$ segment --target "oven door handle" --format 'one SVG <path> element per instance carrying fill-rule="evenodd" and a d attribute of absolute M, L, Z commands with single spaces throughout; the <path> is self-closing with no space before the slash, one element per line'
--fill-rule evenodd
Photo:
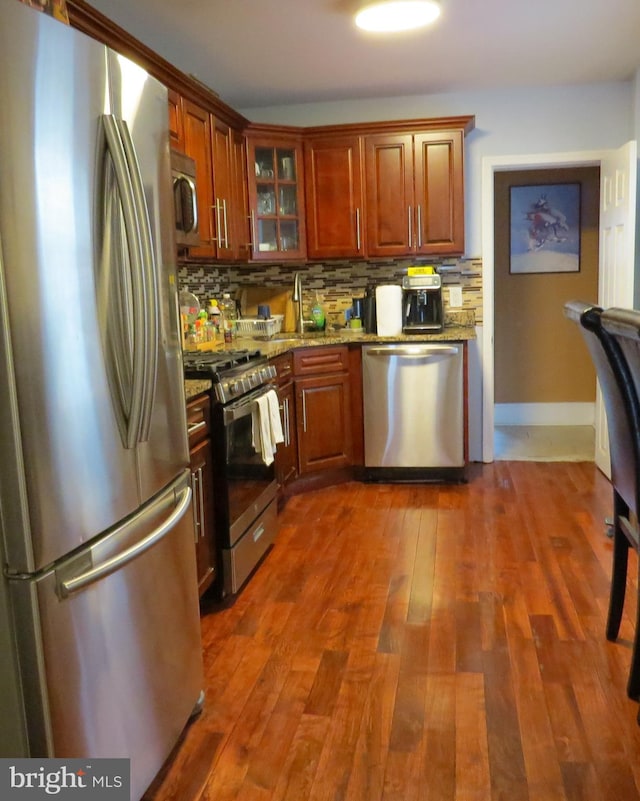
<path fill-rule="evenodd" d="M 239 401 L 224 408 L 223 413 L 223 422 L 225 426 L 252 413 L 255 408 L 256 402 L 259 398 L 265 395 L 270 391 L 274 391 L 271 387 L 265 388 L 263 387 L 245 396 Z"/>

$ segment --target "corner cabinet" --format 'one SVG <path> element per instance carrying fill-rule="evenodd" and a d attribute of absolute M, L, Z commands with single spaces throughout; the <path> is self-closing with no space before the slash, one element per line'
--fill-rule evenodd
<path fill-rule="evenodd" d="M 294 351 L 295 396 L 298 446 L 298 465 L 300 475 L 317 471 L 347 467 L 352 464 L 352 443 L 349 359 L 347 346 L 333 347 L 315 347 Z"/>
<path fill-rule="evenodd" d="M 348 136 L 326 137 L 316 135 L 305 139 L 304 149 L 307 237 L 307 250 L 309 259 L 363 257 L 365 244 L 363 179 L 362 174 L 363 154 L 362 137 L 356 135 Z"/>
<path fill-rule="evenodd" d="M 391 257 L 411 255 L 445 255 L 464 253 L 464 199 L 463 154 L 464 134 L 463 130 L 393 133 L 365 136 L 365 149 L 367 244 L 367 255 L 375 257 Z"/>
<path fill-rule="evenodd" d="M 250 133 L 247 138 L 247 170 L 252 248 L 251 259 L 256 260 L 299 260 L 306 258 L 302 146 L 300 137 L 285 138 L 257 137 Z"/>

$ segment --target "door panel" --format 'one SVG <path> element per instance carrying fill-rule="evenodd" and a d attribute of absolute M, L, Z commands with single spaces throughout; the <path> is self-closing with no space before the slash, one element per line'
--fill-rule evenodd
<path fill-rule="evenodd" d="M 157 81 L 135 65 L 110 51 L 112 83 L 111 95 L 115 113 L 127 121 L 138 159 L 148 212 L 153 244 L 153 257 L 155 261 L 156 311 L 156 342 L 151 345 L 156 354 L 147 351 L 146 358 L 156 357 L 155 386 L 148 387 L 152 404 L 149 430 L 138 447 L 138 463 L 141 504 L 165 488 L 189 463 L 179 329 L 173 224 L 169 143 L 167 135 L 167 90 Z"/>
<path fill-rule="evenodd" d="M 354 257 L 363 256 L 363 205 L 361 167 L 361 140 L 358 136 L 313 140 L 305 143 L 305 172 L 307 199 L 307 247 L 309 258 Z"/>
<path fill-rule="evenodd" d="M 0 228 L 2 232 L 2 266 L 7 302 L 2 317 L 10 328 L 16 389 L 11 435 L 2 437 L 0 459 L 23 466 L 28 504 L 21 521 L 27 531 L 11 526 L 16 542 L 10 543 L 7 557 L 15 570 L 30 570 L 44 566 L 93 537 L 138 507 L 135 451 L 124 449 L 118 428 L 105 367 L 96 300 L 97 288 L 93 257 L 100 248 L 97 194 L 99 187 L 97 164 L 103 159 L 103 137 L 99 124 L 108 102 L 105 48 L 45 15 L 35 13 L 18 3 L 9 3 L 2 13 L 11 15 L 0 32 L 0 69 L 11 76 L 13 91 L 3 94 L 3 113 L 0 117 Z M 33 554 L 19 544 L 25 534 L 32 537 Z M 5 364 L 1 369 L 7 387 L 12 386 L 13 377 Z"/>
<path fill-rule="evenodd" d="M 419 253 L 439 254 L 462 253 L 464 249 L 463 164 L 463 132 L 434 132 L 416 135 L 414 139 L 416 218 L 417 241 L 416 248 Z"/>
<path fill-rule="evenodd" d="M 634 140 L 615 151 L 611 151 L 601 162 L 600 211 L 600 254 L 598 303 L 604 308 L 614 306 L 633 309 L 634 301 L 634 279 L 637 145 Z M 599 384 L 596 395 L 595 425 L 596 431 L 596 444 L 595 462 L 604 474 L 610 477 L 609 445 L 605 411 Z"/>
<path fill-rule="evenodd" d="M 372 256 L 391 256 L 404 255 L 411 252 L 413 244 L 413 146 L 411 135 L 381 135 L 365 137 L 366 194 L 367 200 L 367 255 Z"/>
<path fill-rule="evenodd" d="M 57 584 L 61 577 L 52 572 L 36 583 L 44 659 L 46 663 L 52 738 L 52 757 L 131 757 L 133 798 L 140 797 L 175 743 L 197 701 L 202 685 L 202 670 L 197 587 L 193 539 L 193 519 L 190 506 L 175 527 L 146 552 L 117 571 L 62 599 Z M 144 515 L 143 526 L 137 533 L 137 541 L 161 523 L 173 509 L 173 491 Z"/>

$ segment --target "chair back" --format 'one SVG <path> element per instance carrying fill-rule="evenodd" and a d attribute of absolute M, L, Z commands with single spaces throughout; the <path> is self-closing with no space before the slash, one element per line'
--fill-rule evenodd
<path fill-rule="evenodd" d="M 630 369 L 621 346 L 605 327 L 604 321 L 606 314 L 600 307 L 578 301 L 571 301 L 564 305 L 565 316 L 578 324 L 594 364 L 601 390 L 606 413 L 611 465 L 611 480 L 615 489 L 630 509 L 637 513 L 638 503 L 638 478 L 640 474 L 640 408 L 637 391 Z M 640 355 L 639 351 L 637 369 L 640 380 Z"/>

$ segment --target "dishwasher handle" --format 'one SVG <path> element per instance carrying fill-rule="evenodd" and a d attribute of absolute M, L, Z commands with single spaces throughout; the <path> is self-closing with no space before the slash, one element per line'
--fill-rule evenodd
<path fill-rule="evenodd" d="M 428 359 L 435 360 L 443 357 L 456 356 L 460 351 L 459 346 L 453 345 L 439 345 L 427 344 L 425 345 L 411 345 L 407 346 L 397 345 L 375 347 L 370 347 L 366 348 L 365 356 L 369 356 L 400 357 L 406 359 Z"/>

